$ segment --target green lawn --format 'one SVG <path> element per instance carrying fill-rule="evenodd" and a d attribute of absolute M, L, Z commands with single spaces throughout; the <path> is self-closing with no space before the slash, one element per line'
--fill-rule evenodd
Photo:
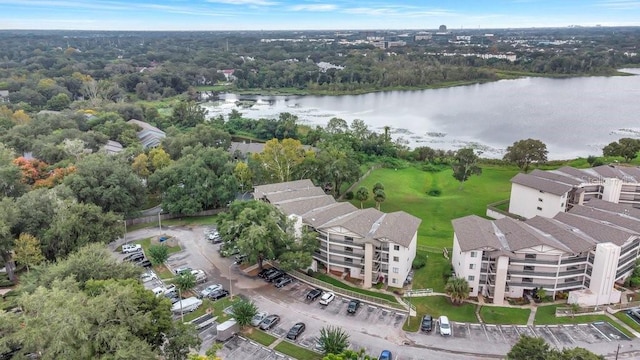
<path fill-rule="evenodd" d="M 279 352 L 287 355 L 299 360 L 318 360 L 322 359 L 322 355 L 313 351 L 300 347 L 287 341 L 283 341 L 276 345 L 274 349 Z"/>
<path fill-rule="evenodd" d="M 443 273 L 450 274 L 450 261 L 444 257 L 442 253 L 435 253 L 418 250 L 416 256 L 426 258 L 426 266 L 414 271 L 413 289 L 422 289 L 431 288 L 435 292 L 444 292 L 445 282 L 446 282 Z"/>
<path fill-rule="evenodd" d="M 483 173 L 479 176 L 472 176 L 460 189 L 460 183 L 453 178 L 451 169 L 435 173 L 426 172 L 413 167 L 398 170 L 383 168 L 375 170 L 360 184 L 371 190 L 375 183 L 382 183 L 385 187 L 386 199 L 381 205 L 381 211 L 390 212 L 402 210 L 422 219 L 418 232 L 418 244 L 437 247 L 451 247 L 453 234 L 451 219 L 474 214 L 484 216 L 487 204 L 509 198 L 511 185 L 509 180 L 519 171 L 516 167 L 482 165 Z M 432 189 L 439 189 L 442 194 L 437 197 L 430 196 L 426 193 Z M 372 207 L 376 204 L 371 197 L 364 203 L 365 207 Z M 353 200 L 353 204 L 359 207 L 359 201 Z"/>
<path fill-rule="evenodd" d="M 139 244 L 140 244 L 145 252 L 146 253 L 151 245 L 152 245 L 151 242 L 152 238 L 146 238 L 141 240 L 135 241 L 132 243 Z M 175 253 L 181 251 L 181 247 L 178 245 L 174 246 L 167 246 L 168 248 L 168 254 L 170 255 Z"/>
<path fill-rule="evenodd" d="M 507 324 L 526 325 L 531 311 L 530 309 L 499 307 L 483 306 L 480 311 L 481 317 L 485 323 L 494 324 Z"/>
<path fill-rule="evenodd" d="M 197 310 L 190 313 L 186 313 L 184 316 L 184 321 L 187 322 L 192 320 L 205 314 L 210 307 L 214 316 L 218 316 L 218 322 L 223 322 L 230 318 L 230 316 L 222 310 L 232 305 L 234 302 L 239 300 L 239 298 L 235 298 L 232 300 L 228 297 L 214 302 L 209 299 L 204 299 L 202 304 Z"/>
<path fill-rule="evenodd" d="M 618 312 L 614 314 L 615 317 L 619 319 L 627 325 L 633 329 L 638 332 L 640 332 L 640 325 L 635 321 L 628 316 L 624 310 Z"/>
<path fill-rule="evenodd" d="M 466 322 L 477 323 L 478 321 L 475 315 L 475 305 L 466 303 L 459 306 L 453 306 L 448 298 L 444 296 L 428 296 L 424 297 L 404 298 L 410 300 L 411 304 L 416 307 L 417 316 L 410 319 L 410 324 L 407 324 L 402 328 L 408 331 L 418 331 L 420 321 L 423 315 L 427 314 L 432 315 L 434 319 L 442 315 L 446 315 L 450 320 L 458 322 Z"/>
<path fill-rule="evenodd" d="M 395 297 L 391 295 L 372 291 L 365 290 L 360 288 L 350 286 L 328 275 L 317 272 L 312 276 L 319 280 L 323 281 L 336 287 L 348 290 L 365 295 L 379 298 L 384 299 L 396 304 L 398 303 Z"/>
<path fill-rule="evenodd" d="M 176 276 L 164 265 L 157 265 L 153 267 L 154 272 L 158 275 L 159 278 L 165 280 L 174 278 Z"/>
<path fill-rule="evenodd" d="M 241 334 L 246 337 L 255 341 L 256 342 L 265 346 L 270 346 L 277 338 L 259 329 L 255 328 L 251 328 Z"/>
<path fill-rule="evenodd" d="M 209 216 L 187 217 L 182 218 L 170 219 L 162 221 L 162 226 L 187 226 L 216 225 L 217 221 L 217 215 L 213 215 Z M 133 225 L 128 226 L 127 230 L 130 232 L 141 229 L 147 228 L 158 227 L 158 223 L 157 219 L 151 222 Z"/>

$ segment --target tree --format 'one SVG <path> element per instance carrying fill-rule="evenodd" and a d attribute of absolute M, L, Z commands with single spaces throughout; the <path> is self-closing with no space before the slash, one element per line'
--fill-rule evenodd
<path fill-rule="evenodd" d="M 252 190 L 253 180 L 253 174 L 247 163 L 241 161 L 236 164 L 233 172 L 234 176 L 239 184 L 240 188 L 243 192 L 248 192 Z"/>
<path fill-rule="evenodd" d="M 638 153 L 640 150 L 640 139 L 626 138 L 621 138 L 616 142 L 612 142 L 607 145 L 603 148 L 603 156 L 620 156 L 624 158 L 626 162 L 628 162 L 636 158 Z"/>
<path fill-rule="evenodd" d="M 147 252 L 148 257 L 149 257 L 154 265 L 159 265 L 165 263 L 169 256 L 169 250 L 167 246 L 163 245 L 151 245 Z"/>
<path fill-rule="evenodd" d="M 196 284 L 196 280 L 195 275 L 189 272 L 185 272 L 177 276 L 174 281 L 179 292 L 179 297 L 182 298 L 182 293 L 190 291 L 194 288 Z M 184 322 L 184 315 L 182 305 L 182 301 L 180 301 L 180 311 L 182 322 Z"/>
<path fill-rule="evenodd" d="M 187 102 L 185 101 L 181 101 L 174 107 L 172 116 L 171 117 L 172 122 L 177 125 L 185 128 L 190 127 L 194 127 L 198 124 L 204 123 L 208 111 L 200 106 L 196 103 L 192 101 Z"/>
<path fill-rule="evenodd" d="M 271 178 L 270 183 L 291 181 L 295 168 L 303 162 L 305 157 L 305 152 L 300 141 L 292 139 L 284 139 L 280 141 L 277 139 L 273 139 L 266 142 L 262 152 L 252 155 L 254 159 L 260 163 L 266 171 L 268 178 Z"/>
<path fill-rule="evenodd" d="M 575 347 L 577 348 L 563 348 L 556 357 L 551 355 L 549 358 L 551 360 L 559 359 L 557 360 L 603 360 L 606 358 L 602 355 L 598 355 L 590 351 L 583 348 Z M 558 350 L 552 350 L 552 353 L 558 353 Z"/>
<path fill-rule="evenodd" d="M 14 258 L 17 262 L 26 266 L 28 273 L 30 270 L 30 266 L 42 263 L 45 259 L 42 253 L 39 240 L 30 234 L 22 233 L 15 242 L 14 249 Z"/>
<path fill-rule="evenodd" d="M 3 260 L 8 277 L 11 281 L 15 281 L 15 276 L 14 272 L 15 268 L 15 263 L 13 259 L 12 252 L 14 244 L 14 236 L 11 231 L 12 227 L 18 222 L 19 214 L 16 208 L 14 199 L 8 198 L 4 198 L 0 200 L 0 256 Z"/>
<path fill-rule="evenodd" d="M 71 102 L 71 101 L 68 95 L 64 93 L 59 93 L 47 101 L 46 105 L 47 109 L 56 111 L 60 111 L 68 107 Z"/>
<path fill-rule="evenodd" d="M 380 204 L 386 200 L 386 195 L 384 191 L 385 190 L 379 189 L 374 191 L 374 200 L 376 203 L 377 209 L 380 210 Z"/>
<path fill-rule="evenodd" d="M 150 164 L 149 158 L 144 152 L 135 157 L 131 166 L 135 174 L 141 178 L 146 180 L 151 173 L 149 169 L 149 162 Z"/>
<path fill-rule="evenodd" d="M 375 191 L 380 190 L 385 190 L 385 188 L 383 184 L 378 182 L 379 183 L 375 183 L 372 189 L 372 192 L 375 193 Z"/>
<path fill-rule="evenodd" d="M 324 357 L 323 356 L 323 360 L 375 360 L 377 357 L 366 354 L 366 349 L 362 348 L 358 351 L 347 349 L 342 352 L 338 354 L 329 354 Z"/>
<path fill-rule="evenodd" d="M 72 189 L 79 201 L 98 205 L 105 211 L 110 211 L 128 214 L 134 212 L 144 203 L 145 191 L 142 184 L 125 158 L 99 153 L 86 156 L 77 163 L 77 169 L 75 173 L 65 178 L 64 183 Z"/>
<path fill-rule="evenodd" d="M 26 190 L 26 186 L 21 182 L 23 175 L 21 169 L 12 161 L 15 159 L 15 155 L 12 150 L 5 146 L 4 144 L 0 143 L 0 197 L 16 197 L 21 195 Z"/>
<path fill-rule="evenodd" d="M 162 194 L 162 205 L 163 209 L 173 214 L 179 214 L 192 215 L 204 210 L 222 207 L 235 198 L 238 186 L 233 173 L 233 165 L 229 160 L 229 154 L 224 150 L 217 148 L 204 148 L 199 146 L 189 150 L 187 154 L 168 166 L 157 171 L 149 177 L 149 187 Z"/>
<path fill-rule="evenodd" d="M 452 166 L 453 172 L 453 177 L 461 183 L 461 188 L 463 183 L 469 179 L 473 175 L 479 175 L 482 173 L 482 169 L 477 165 L 479 159 L 477 155 L 475 154 L 473 149 L 469 148 L 457 150 Z"/>
<path fill-rule="evenodd" d="M 243 328 L 248 325 L 256 314 L 258 310 L 257 306 L 252 302 L 243 299 L 234 303 L 232 306 L 232 312 L 235 319 L 239 326 Z"/>
<path fill-rule="evenodd" d="M 515 163 L 520 169 L 526 173 L 532 163 L 543 163 L 547 161 L 547 157 L 548 151 L 546 146 L 543 142 L 529 138 L 530 139 L 515 141 L 512 146 L 507 147 L 507 151 L 503 159 L 508 162 Z"/>
<path fill-rule="evenodd" d="M 579 303 L 575 302 L 571 303 L 570 302 L 569 306 L 571 310 L 572 316 L 572 318 L 576 316 L 574 315 L 580 310 L 580 306 Z"/>
<path fill-rule="evenodd" d="M 339 354 L 343 352 L 349 345 L 349 335 L 340 327 L 329 326 L 327 327 L 323 327 L 320 331 L 320 336 L 318 340 L 321 350 L 325 355 L 332 354 Z"/>
<path fill-rule="evenodd" d="M 357 191 L 355 195 L 355 197 L 359 202 L 360 200 L 361 208 L 362 209 L 363 207 L 363 202 L 367 201 L 369 197 L 369 192 L 367 188 L 363 186 L 361 186 Z"/>
<path fill-rule="evenodd" d="M 198 349 L 202 342 L 198 335 L 198 331 L 194 324 L 180 322 L 176 322 L 172 329 L 167 333 L 167 342 L 163 349 L 163 352 L 166 359 L 173 360 L 182 360 L 187 359 L 191 349 Z"/>
<path fill-rule="evenodd" d="M 510 350 L 507 355 L 507 359 L 512 360 L 547 360 L 551 351 L 549 345 L 544 339 L 537 337 L 531 337 L 527 335 L 521 335 L 519 340 Z"/>
<path fill-rule="evenodd" d="M 470 290 L 468 282 L 465 278 L 454 277 L 450 277 L 445 286 L 445 291 L 450 297 L 453 304 L 461 304 L 464 300 L 468 298 Z"/>
<path fill-rule="evenodd" d="M 157 171 L 169 166 L 171 163 L 171 159 L 168 153 L 161 147 L 155 147 L 149 151 L 149 159 L 153 172 Z"/>
<path fill-rule="evenodd" d="M 341 148 L 332 144 L 323 148 L 317 155 L 317 163 L 320 165 L 316 174 L 316 179 L 321 183 L 330 183 L 334 196 L 339 197 L 342 184 L 356 181 L 360 176 L 360 171 L 358 163 L 354 160 L 356 156 L 353 151 Z"/>

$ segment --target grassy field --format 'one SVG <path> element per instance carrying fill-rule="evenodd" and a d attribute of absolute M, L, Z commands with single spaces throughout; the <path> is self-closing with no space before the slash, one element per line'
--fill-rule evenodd
<path fill-rule="evenodd" d="M 483 306 L 480 310 L 480 315 L 485 323 L 494 324 L 505 324 L 526 325 L 529 316 L 531 311 L 530 309 L 526 309 L 499 307 Z"/>
<path fill-rule="evenodd" d="M 615 312 L 614 316 L 619 319 L 627 325 L 633 329 L 638 332 L 640 332 L 640 325 L 635 321 L 628 316 L 625 311 L 620 311 L 616 313 Z"/>
<path fill-rule="evenodd" d="M 274 347 L 275 350 L 299 360 L 318 360 L 322 359 L 322 355 L 315 352 L 298 346 L 291 343 L 287 341 L 283 341 Z"/>
<path fill-rule="evenodd" d="M 146 254 L 148 250 L 151 245 L 152 238 L 146 238 L 141 240 L 135 241 L 133 243 L 142 245 L 141 246 Z M 178 245 L 174 246 L 170 246 L 166 245 L 168 249 L 168 254 L 170 255 L 178 252 L 182 250 L 180 246 Z"/>
<path fill-rule="evenodd" d="M 634 339 L 634 336 L 626 329 L 613 322 L 610 318 L 605 315 L 584 315 L 572 317 L 571 316 L 563 317 L 556 317 L 555 315 L 556 307 L 565 305 L 551 305 L 547 306 L 542 306 L 538 308 L 535 319 L 534 324 L 537 325 L 560 324 L 582 324 L 602 321 L 610 323 L 612 325 L 629 337 Z"/>
<path fill-rule="evenodd" d="M 458 322 L 468 322 L 477 323 L 478 321 L 475 315 L 475 310 L 476 306 L 472 304 L 465 304 L 458 306 L 453 306 L 448 298 L 444 296 L 428 296 L 424 297 L 405 298 L 410 300 L 411 304 L 416 307 L 417 316 L 410 319 L 410 324 L 405 323 L 403 329 L 407 331 L 418 331 L 420 321 L 423 315 L 427 314 L 431 315 L 434 319 L 442 315 L 448 316 L 450 320 Z"/>
<path fill-rule="evenodd" d="M 483 171 L 482 175 L 472 177 L 460 188 L 460 183 L 453 178 L 451 169 L 435 173 L 428 172 L 412 167 L 397 170 L 382 168 L 374 171 L 360 184 L 371 190 L 373 185 L 379 182 L 385 186 L 386 199 L 381 205 L 381 211 L 390 212 L 402 210 L 422 219 L 418 232 L 418 244 L 437 247 L 451 247 L 453 232 L 451 223 L 452 219 L 473 214 L 484 216 L 487 204 L 509 198 L 510 192 L 510 179 L 519 171 L 514 167 L 501 167 L 482 165 Z M 441 192 L 439 197 L 428 196 L 427 191 L 438 188 Z M 363 204 L 367 207 L 374 207 L 376 202 L 371 198 Z M 354 199 L 353 204 L 359 207 L 359 202 Z"/>
<path fill-rule="evenodd" d="M 224 298 L 215 302 L 208 299 L 204 299 L 202 305 L 196 310 L 192 312 L 184 314 L 184 321 L 187 322 L 192 320 L 205 314 L 210 308 L 214 316 L 218 316 L 217 322 L 223 322 L 230 318 L 228 314 L 224 312 L 224 309 L 232 305 L 234 302 L 239 300 L 239 298 L 234 298 L 233 300 L 229 298 Z"/>
<path fill-rule="evenodd" d="M 398 303 L 395 297 L 391 295 L 372 291 L 365 290 L 360 288 L 350 286 L 344 283 L 325 274 L 320 273 L 316 272 L 312 277 L 330 284 L 336 287 L 348 290 L 359 293 L 365 295 L 373 297 L 381 298 L 389 301 L 393 303 Z"/>
<path fill-rule="evenodd" d="M 165 280 L 174 278 L 176 276 L 164 265 L 157 265 L 153 267 L 154 272 L 158 275 L 159 278 Z"/>
<path fill-rule="evenodd" d="M 435 292 L 444 292 L 445 282 L 445 277 L 443 276 L 445 273 L 450 274 L 450 261 L 444 257 L 442 253 L 435 253 L 418 250 L 416 256 L 426 258 L 426 266 L 415 271 L 414 276 L 414 289 L 422 289 L 431 288 Z"/>
<path fill-rule="evenodd" d="M 259 329 L 255 328 L 248 328 L 242 332 L 242 335 L 256 342 L 265 346 L 270 346 L 277 338 Z"/>

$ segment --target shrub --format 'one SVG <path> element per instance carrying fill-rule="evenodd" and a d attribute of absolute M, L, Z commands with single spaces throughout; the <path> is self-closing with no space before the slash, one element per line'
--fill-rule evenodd
<path fill-rule="evenodd" d="M 434 189 L 430 189 L 427 193 L 429 196 L 436 197 L 440 196 L 442 193 L 442 191 L 441 190 L 437 188 L 432 188 Z"/>
<path fill-rule="evenodd" d="M 316 274 L 315 273 L 313 269 L 307 269 L 306 273 L 307 273 L 308 276 L 312 277 Z"/>
<path fill-rule="evenodd" d="M 352 200 L 354 197 L 354 195 L 353 191 L 347 191 L 344 196 L 346 200 Z"/>
<path fill-rule="evenodd" d="M 0 277 L 0 288 L 2 288 L 11 287 L 15 285 L 14 283 L 7 278 L 2 277 L 1 279 Z"/>
<path fill-rule="evenodd" d="M 419 256 L 415 258 L 412 263 L 412 269 L 416 270 L 419 269 L 424 268 L 422 267 L 426 266 L 426 259 L 422 257 Z"/>
<path fill-rule="evenodd" d="M 436 173 L 444 170 L 449 168 L 448 165 L 440 164 L 438 164 L 426 163 L 422 165 L 422 171 Z"/>

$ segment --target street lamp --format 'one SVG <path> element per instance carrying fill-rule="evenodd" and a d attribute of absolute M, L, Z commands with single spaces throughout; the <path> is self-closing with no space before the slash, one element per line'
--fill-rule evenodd
<path fill-rule="evenodd" d="M 161 220 L 162 207 L 161 209 L 160 207 L 158 214 L 159 230 L 160 234 L 162 233 Z"/>
<path fill-rule="evenodd" d="M 124 225 L 124 243 L 127 244 L 127 228 L 126 219 L 123 219 L 122 221 Z"/>
<path fill-rule="evenodd" d="M 232 282 L 231 273 L 231 269 L 232 267 L 235 263 L 232 262 L 229 266 L 228 270 L 229 274 L 229 285 L 230 298 L 234 297 L 233 296 Z"/>
<path fill-rule="evenodd" d="M 615 360 L 618 360 L 619 351 L 622 346 L 620 343 L 618 343 L 615 357 Z"/>

